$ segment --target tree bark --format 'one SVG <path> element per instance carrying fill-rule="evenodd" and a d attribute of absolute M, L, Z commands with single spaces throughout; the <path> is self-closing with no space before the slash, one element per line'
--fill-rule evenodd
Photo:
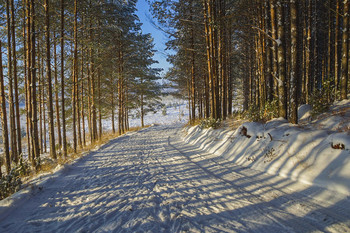
<path fill-rule="evenodd" d="M 51 64 L 51 55 L 50 48 L 51 50 L 50 39 L 50 23 L 49 0 L 45 0 L 45 21 L 46 53 L 46 67 L 47 73 L 48 87 L 49 113 L 48 111 L 49 119 L 49 129 L 50 151 L 50 155 L 52 159 L 56 160 L 57 158 L 55 144 L 54 120 L 53 109 L 53 104 L 52 85 Z"/>
<path fill-rule="evenodd" d="M 291 80 L 290 79 L 291 87 L 291 96 L 290 100 L 291 106 L 291 120 L 290 118 L 291 123 L 296 124 L 298 123 L 298 92 L 299 70 L 299 61 L 298 38 L 298 9 L 297 4 L 295 0 L 291 0 L 290 2 L 291 18 L 291 72 L 290 76 Z"/>
<path fill-rule="evenodd" d="M 60 48 L 61 46 L 61 98 L 62 118 L 62 141 L 63 149 L 62 147 L 64 157 L 67 157 L 67 147 L 66 128 L 65 109 L 65 85 L 64 78 L 65 80 L 64 73 L 64 35 L 64 4 L 65 4 L 64 0 L 61 0 L 61 23 L 60 27 L 61 35 L 60 41 L 61 43 Z"/>
<path fill-rule="evenodd" d="M 348 46 L 348 36 L 349 24 L 348 20 L 349 16 L 349 4 L 350 4 L 348 0 L 344 0 L 343 3 L 344 3 L 343 14 L 343 25 L 342 46 L 342 53 L 341 70 L 340 91 L 341 99 L 347 99 L 347 93 L 348 73 L 348 53 L 349 55 Z"/>
<path fill-rule="evenodd" d="M 35 1 L 31 0 L 30 4 L 31 14 L 31 47 L 30 56 L 31 54 L 31 68 L 30 66 L 31 74 L 31 81 L 30 86 L 31 86 L 32 108 L 32 136 L 33 154 L 36 160 L 36 167 L 38 168 L 40 165 L 40 152 L 39 148 L 38 131 L 37 107 L 36 94 L 36 82 L 37 84 L 36 75 L 36 68 L 35 64 L 36 56 L 35 48 L 36 42 L 35 44 L 36 36 L 35 38 L 36 33 L 35 28 Z"/>
<path fill-rule="evenodd" d="M 76 122 L 76 111 L 77 113 L 76 106 L 76 98 L 77 92 L 76 94 L 77 78 L 77 0 L 74 0 L 74 37 L 73 41 L 74 39 L 73 63 L 73 74 L 72 95 L 72 117 L 73 123 L 72 121 L 73 133 L 73 149 L 74 153 L 77 153 L 77 141 Z"/>
<path fill-rule="evenodd" d="M 17 151 L 19 156 L 22 156 L 22 140 L 20 119 L 19 100 L 18 80 L 17 73 L 17 69 L 16 42 L 15 29 L 15 25 L 14 0 L 10 0 L 11 14 L 11 24 L 12 42 L 12 46 L 13 64 L 13 68 L 14 86 L 15 104 L 16 116 L 17 136 Z"/>
<path fill-rule="evenodd" d="M 62 142 L 60 118 L 59 100 L 59 96 L 58 89 L 59 91 L 58 76 L 57 57 L 57 50 L 56 35 L 56 31 L 54 31 L 53 42 L 54 40 L 54 67 L 55 71 L 54 75 L 55 87 L 55 103 L 56 117 L 57 131 L 59 150 L 63 149 L 62 148 Z"/>
<path fill-rule="evenodd" d="M 7 54 L 8 72 L 7 70 L 8 76 L 8 89 L 9 101 L 10 123 L 10 133 L 11 155 L 11 160 L 15 161 L 17 163 L 18 159 L 17 146 L 17 142 L 15 116 L 15 108 L 14 101 L 13 88 L 14 90 L 13 83 L 13 74 L 12 49 L 11 45 L 12 41 L 15 38 L 11 38 L 11 29 L 10 8 L 10 0 L 6 0 L 6 8 L 7 30 L 7 39 L 8 43 L 7 48 Z"/>
<path fill-rule="evenodd" d="M 7 118 L 6 101 L 5 96 L 4 79 L 2 61 L 2 43 L 0 39 L 0 89 L 1 93 L 0 93 L 1 113 L 2 132 L 3 144 L 4 144 L 5 160 L 6 173 L 9 174 L 11 169 L 11 165 L 9 147 L 8 129 Z M 2 176 L 1 169 L 0 167 L 0 177 Z M 0 166 L 2 165 L 1 163 Z"/>
<path fill-rule="evenodd" d="M 279 116 L 284 118 L 287 119 L 286 93 L 286 71 L 285 67 L 286 63 L 285 58 L 285 48 L 284 31 L 285 29 L 283 21 L 284 15 L 283 9 L 282 2 L 283 1 L 279 0 L 277 2 L 277 11 L 278 33 L 278 38 L 277 42 L 278 46 L 278 54 L 279 76 L 278 80 L 279 98 Z"/>

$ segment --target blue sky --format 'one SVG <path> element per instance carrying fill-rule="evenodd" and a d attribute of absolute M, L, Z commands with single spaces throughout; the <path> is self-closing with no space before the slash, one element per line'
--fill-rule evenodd
<path fill-rule="evenodd" d="M 167 70 L 171 65 L 166 61 L 165 46 L 166 48 L 165 44 L 167 40 L 167 36 L 162 32 L 154 27 L 151 22 L 152 17 L 150 11 L 149 13 L 149 8 L 148 3 L 144 0 L 138 0 L 137 7 L 138 11 L 137 14 L 141 22 L 143 23 L 142 28 L 142 32 L 145 33 L 151 33 L 152 37 L 154 38 L 155 48 L 158 52 L 155 53 L 154 59 L 158 61 L 159 63 L 154 65 L 154 67 L 161 68 L 165 69 L 164 70 L 163 72 Z"/>

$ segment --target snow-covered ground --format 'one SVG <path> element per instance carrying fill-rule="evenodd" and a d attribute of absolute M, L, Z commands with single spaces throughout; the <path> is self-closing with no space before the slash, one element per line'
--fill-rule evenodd
<path fill-rule="evenodd" d="M 144 124 L 147 125 L 159 124 L 164 125 L 174 124 L 178 123 L 179 124 L 183 124 L 187 123 L 189 118 L 188 107 L 188 102 L 184 100 L 178 99 L 170 95 L 162 96 L 162 102 L 165 106 L 156 110 L 156 112 L 149 112 L 145 115 L 144 120 Z M 138 117 L 136 117 L 138 109 L 131 111 L 130 115 L 132 115 L 129 120 L 130 127 L 141 127 L 141 119 Z M 111 131 L 111 124 L 110 119 L 106 119 L 102 121 L 104 131 Z M 117 118 L 115 122 L 117 123 Z"/>
<path fill-rule="evenodd" d="M 222 128 L 218 130 L 210 129 L 200 129 L 199 126 L 187 128 L 186 133 L 187 133 L 186 142 L 190 143 L 217 155 L 222 156 L 233 163 L 248 167 L 275 175 L 279 175 L 308 184 L 320 186 L 336 192 L 341 193 L 350 197 L 350 100 L 344 100 L 333 105 L 328 112 L 319 115 L 311 119 L 310 108 L 306 106 L 302 106 L 299 111 L 301 120 L 299 125 L 294 125 L 289 123 L 283 118 L 274 119 L 266 123 L 248 122 L 243 124 L 236 129 Z"/>
<path fill-rule="evenodd" d="M 198 127 L 181 128 L 182 123 L 187 121 L 188 115 L 185 101 L 174 105 L 169 96 L 165 115 L 163 110 L 146 116 L 146 124 L 153 124 L 152 127 L 118 137 L 99 149 L 91 152 L 73 163 L 58 167 L 54 173 L 39 176 L 31 181 L 27 187 L 10 197 L 0 201 L 0 232 L 202 232 L 350 232 L 350 137 L 349 133 L 350 101 L 337 102 L 329 111 L 312 119 L 309 106 L 301 106 L 300 111 L 300 125 L 293 125 L 280 118 L 266 123 L 245 123 L 237 128 L 203 129 Z M 130 122 L 132 126 L 140 125 L 139 120 L 135 119 Z M 104 126 L 108 129 L 107 120 Z"/>
<path fill-rule="evenodd" d="M 344 196 L 319 188 L 295 182 L 287 179 L 237 165 L 222 157 L 204 151 L 184 142 L 181 127 L 177 125 L 155 126 L 136 132 L 128 133 L 111 141 L 100 149 L 85 156 L 74 163 L 63 167 L 55 173 L 34 181 L 31 186 L 0 202 L 0 232 L 185 232 L 312 232 L 316 231 L 343 232 L 350 232 L 350 224 L 349 199 Z M 327 201 L 312 198 L 321 194 L 331 197 Z"/>

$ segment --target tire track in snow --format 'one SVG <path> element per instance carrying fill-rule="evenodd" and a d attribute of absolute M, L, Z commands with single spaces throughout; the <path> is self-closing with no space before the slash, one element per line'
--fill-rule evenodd
<path fill-rule="evenodd" d="M 261 181 L 246 169 L 239 168 L 218 159 L 207 159 L 207 155 L 182 142 L 179 127 L 158 126 L 122 136 L 83 158 L 73 165 L 68 166 L 62 174 L 45 185 L 42 191 L 35 193 L 19 210 L 14 210 L 0 222 L 0 232 L 185 232 L 282 232 L 339 231 L 346 232 L 346 226 L 337 223 L 337 217 L 332 215 L 332 221 L 324 223 L 316 222 L 324 216 L 317 216 L 323 211 L 315 211 L 315 207 L 302 209 L 301 213 L 298 213 L 295 202 L 308 204 L 307 200 L 300 202 L 286 196 L 284 192 L 276 190 L 272 192 L 265 189 L 252 191 L 243 183 L 248 180 L 252 183 Z M 262 192 L 278 195 L 274 198 L 262 194 Z M 257 189 L 262 186 L 252 185 Z M 269 185 L 268 179 L 264 184 Z"/>
<path fill-rule="evenodd" d="M 260 183 L 258 179 L 254 179 L 256 175 L 248 174 L 252 172 L 259 175 L 268 177 L 270 175 L 264 174 L 259 174 L 259 172 L 246 168 L 240 167 L 231 163 L 224 159 L 204 152 L 197 148 L 187 145 L 186 146 L 197 152 L 187 155 L 170 143 L 170 137 L 168 140 L 169 145 L 180 152 L 185 157 L 209 175 L 221 180 L 244 192 L 251 193 L 255 198 L 261 202 L 272 204 L 271 213 L 274 217 L 280 221 L 284 219 L 290 219 L 290 215 L 296 216 L 292 225 L 293 229 L 297 227 L 298 231 L 305 231 L 309 229 L 309 227 L 317 229 L 321 231 L 338 232 L 350 232 L 350 214 L 348 211 L 349 204 L 348 200 L 345 206 L 337 205 L 331 209 L 320 205 L 319 200 L 314 200 L 310 197 L 299 193 L 287 193 L 272 187 L 274 183 L 267 181 L 265 185 L 259 185 L 258 192 L 252 192 L 239 185 L 240 184 L 233 180 L 244 177 L 245 181 L 249 179 L 249 183 Z M 272 194 L 279 200 L 275 201 L 271 196 L 271 190 L 269 190 L 269 195 L 260 195 L 263 187 L 273 190 Z M 216 173 L 222 174 L 229 173 L 229 179 L 225 179 L 224 176 L 218 175 Z M 235 170 L 245 170 L 244 175 L 235 172 Z M 221 164 L 215 160 L 221 161 Z M 287 226 L 290 225 L 287 221 Z M 286 205 L 288 209 L 286 212 Z M 181 146 L 181 142 L 178 142 Z"/>

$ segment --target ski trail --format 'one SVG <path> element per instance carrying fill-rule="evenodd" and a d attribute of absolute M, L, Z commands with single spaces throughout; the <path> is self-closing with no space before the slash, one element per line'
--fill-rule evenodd
<path fill-rule="evenodd" d="M 0 232 L 186 232 L 308 232 L 312 231 L 329 232 L 350 232 L 350 215 L 347 210 L 350 205 L 348 200 L 332 205 L 314 200 L 303 193 L 290 190 L 285 180 L 240 167 L 184 143 L 178 126 L 156 126 L 122 136 L 112 141 L 97 151 L 91 153 L 72 165 L 67 166 L 60 175 L 45 183 L 40 191 L 34 193 L 17 208 L 10 206 L 0 214 Z"/>

